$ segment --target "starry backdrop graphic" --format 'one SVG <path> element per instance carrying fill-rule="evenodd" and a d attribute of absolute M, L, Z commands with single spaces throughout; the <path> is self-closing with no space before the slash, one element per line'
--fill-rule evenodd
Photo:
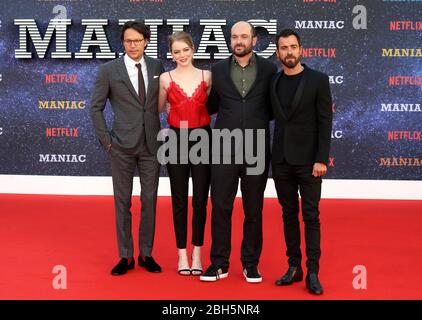
<path fill-rule="evenodd" d="M 109 19 L 105 29 L 112 52 L 123 52 L 118 19 L 163 19 L 163 24 L 158 27 L 158 55 L 167 70 L 174 68 L 173 62 L 166 57 L 168 50 L 166 37 L 172 33 L 172 26 L 166 24 L 166 19 L 189 19 L 190 24 L 183 29 L 192 34 L 195 45 L 199 45 L 204 28 L 200 23 L 200 19 L 226 19 L 226 25 L 222 27 L 228 47 L 230 26 L 236 21 L 254 19 L 277 20 L 277 30 L 296 27 L 296 21 L 345 21 L 342 29 L 298 29 L 304 48 L 336 48 L 336 58 L 304 57 L 302 61 L 309 66 L 333 76 L 342 76 L 342 83 L 331 83 L 334 106 L 333 132 L 338 134 L 332 140 L 330 156 L 332 160 L 327 178 L 336 179 L 416 180 L 422 179 L 422 140 L 387 140 L 388 132 L 395 131 L 422 132 L 422 112 L 394 112 L 382 111 L 382 104 L 396 103 L 421 104 L 422 84 L 389 86 L 389 76 L 422 76 L 421 57 L 382 57 L 382 48 L 421 48 L 422 30 L 406 30 L 390 31 L 390 21 L 421 21 L 422 1 L 338 1 L 334 3 L 308 2 L 301 0 L 282 1 L 224 0 L 183 1 L 169 0 L 58 1 L 40 0 L 3 0 L 0 4 L 0 147 L 0 174 L 92 176 L 111 176 L 109 159 L 96 139 L 89 114 L 90 99 L 98 66 L 110 60 L 104 59 L 53 59 L 50 54 L 55 51 L 54 34 L 44 59 L 40 59 L 28 35 L 28 50 L 33 53 L 31 59 L 15 58 L 15 50 L 19 48 L 19 26 L 14 24 L 14 19 L 34 19 L 43 36 L 51 19 L 57 17 L 59 7 L 73 23 L 67 30 L 67 44 L 69 52 L 79 52 L 86 26 L 81 25 L 81 19 Z M 44 101 L 66 100 L 86 102 L 86 108 L 78 110 L 39 109 L 39 100 Z M 40 154 L 58 154 L 85 155 L 85 162 L 40 162 Z M 353 29 L 353 7 L 363 5 L 367 11 L 367 29 Z M 78 83 L 46 83 L 45 74 L 77 74 Z M 46 137 L 46 128 L 78 128 L 78 137 Z M 258 36 L 257 52 L 264 50 L 276 38 L 263 28 L 257 28 Z M 393 164 L 393 159 L 407 158 L 413 165 L 382 165 L 381 158 L 388 159 Z M 219 60 L 213 59 L 207 60 L 196 60 L 194 65 L 207 70 Z M 109 126 L 112 118 L 111 107 L 107 105 L 105 113 Z M 165 113 L 161 116 L 162 128 L 167 127 Z M 281 67 L 275 53 L 269 59 Z M 216 47 L 208 47 L 207 52 L 216 53 Z M 98 48 L 92 47 L 89 51 L 98 52 Z M 163 166 L 161 175 L 168 174 Z"/>

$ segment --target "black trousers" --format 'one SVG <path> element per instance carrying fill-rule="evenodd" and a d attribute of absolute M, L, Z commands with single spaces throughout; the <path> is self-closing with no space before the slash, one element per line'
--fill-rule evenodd
<path fill-rule="evenodd" d="M 322 181 L 321 177 L 316 177 L 312 176 L 313 166 L 296 166 L 285 163 L 272 166 L 272 172 L 279 202 L 282 207 L 285 239 L 289 266 L 301 266 L 301 241 L 299 219 L 299 208 L 298 191 L 300 192 L 301 198 L 302 212 L 305 229 L 306 255 L 307 259 L 306 264 L 308 273 L 319 273 L 319 261 L 321 254 L 320 239 L 319 203 L 321 195 L 321 185 Z"/>
<path fill-rule="evenodd" d="M 191 159 L 185 155 L 180 155 L 185 158 L 187 163 L 183 163 L 179 154 L 178 156 L 177 163 L 168 163 L 167 168 L 170 180 L 172 199 L 173 219 L 177 248 L 182 249 L 186 248 L 187 242 L 188 210 L 188 200 L 189 178 L 191 174 L 192 179 L 193 189 L 192 206 L 193 210 L 192 223 L 192 244 L 195 246 L 202 246 L 204 242 L 204 238 L 207 210 L 208 195 L 210 187 L 210 164 L 205 164 L 201 163 L 197 164 L 192 163 Z M 180 144 L 180 129 L 171 127 L 176 133 L 178 138 L 178 151 Z M 189 153 L 196 142 L 189 141 L 188 146 Z M 210 126 L 200 128 L 206 130 L 211 140 L 210 130 Z M 189 134 L 193 130 L 189 129 Z"/>
<path fill-rule="evenodd" d="M 211 174 L 212 226 L 212 244 L 210 257 L 211 263 L 223 267 L 229 267 L 229 259 L 231 250 L 232 210 L 238 187 L 239 179 L 241 188 L 244 214 L 243 233 L 243 238 L 241 246 L 241 260 L 243 267 L 250 265 L 258 265 L 262 249 L 262 214 L 264 194 L 268 176 L 268 161 L 266 162 L 264 173 L 257 175 L 247 175 L 246 172 L 247 165 L 241 164 L 220 164 L 212 165 Z"/>

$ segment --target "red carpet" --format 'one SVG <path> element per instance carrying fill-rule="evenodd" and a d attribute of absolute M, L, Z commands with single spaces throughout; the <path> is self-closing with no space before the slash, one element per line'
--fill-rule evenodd
<path fill-rule="evenodd" d="M 322 250 L 320 278 L 325 290 L 324 296 L 313 297 L 306 291 L 304 282 L 287 287 L 276 287 L 273 282 L 287 269 L 282 229 L 281 211 L 275 199 L 266 199 L 264 211 L 264 247 L 259 267 L 265 280 L 260 284 L 247 284 L 243 277 L 239 258 L 243 214 L 241 210 L 241 200 L 237 198 L 233 218 L 232 256 L 229 277 L 215 283 L 203 283 L 196 277 L 182 277 L 176 274 L 177 256 L 171 214 L 170 197 L 160 197 L 158 204 L 157 228 L 153 255 L 163 268 L 163 274 L 151 274 L 138 267 L 124 276 L 114 277 L 110 275 L 111 268 L 118 261 L 114 226 L 113 198 L 106 197 L 16 195 L 0 195 L 0 236 L 1 252 L 0 275 L 0 299 L 229 299 L 274 299 L 278 300 L 293 299 L 422 299 L 422 201 L 338 200 L 323 200 L 321 204 Z M 67 290 L 55 290 L 51 282 L 56 275 L 52 273 L 54 265 L 64 265 L 67 269 Z M 357 265 L 364 265 L 367 269 L 367 290 L 357 290 L 353 288 L 353 268 Z M 210 227 L 210 217 L 207 222 L 206 241 L 203 252 L 203 268 L 209 265 Z M 137 229 L 139 218 L 139 200 L 134 198 L 134 229 Z"/>

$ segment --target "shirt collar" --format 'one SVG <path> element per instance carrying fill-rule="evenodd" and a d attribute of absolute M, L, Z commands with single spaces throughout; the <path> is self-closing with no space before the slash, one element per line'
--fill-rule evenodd
<path fill-rule="evenodd" d="M 248 63 L 245 67 L 251 66 L 252 65 L 256 63 L 256 59 L 254 51 L 250 58 Z M 238 66 L 240 66 L 235 56 L 233 54 L 232 64 Z"/>
<path fill-rule="evenodd" d="M 136 64 L 138 64 L 138 62 L 137 62 L 131 58 L 126 54 L 124 56 L 124 60 L 125 64 L 127 67 L 136 68 Z M 145 67 L 145 60 L 143 55 L 140 61 L 142 67 Z"/>

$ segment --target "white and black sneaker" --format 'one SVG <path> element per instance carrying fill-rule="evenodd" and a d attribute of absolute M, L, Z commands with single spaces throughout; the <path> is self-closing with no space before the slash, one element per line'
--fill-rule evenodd
<path fill-rule="evenodd" d="M 215 265 L 211 264 L 208 268 L 205 273 L 204 273 L 200 276 L 200 280 L 203 281 L 210 281 L 208 282 L 216 281 L 220 279 L 227 278 L 228 276 L 228 268 L 226 267 L 222 267 Z"/>
<path fill-rule="evenodd" d="M 243 273 L 248 283 L 258 283 L 262 282 L 262 276 L 258 270 L 257 266 L 253 265 L 248 265 L 250 266 L 245 267 Z"/>

